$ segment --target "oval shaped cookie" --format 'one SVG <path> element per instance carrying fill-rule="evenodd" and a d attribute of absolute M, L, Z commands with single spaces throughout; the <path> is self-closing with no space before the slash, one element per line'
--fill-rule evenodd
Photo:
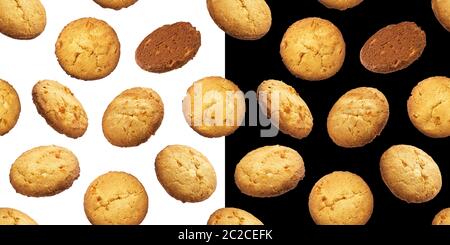
<path fill-rule="evenodd" d="M 91 224 L 96 225 L 139 225 L 144 219 L 148 211 L 148 196 L 144 187 L 137 178 L 130 174 L 123 172 L 112 171 L 102 175 L 96 178 L 88 187 L 84 196 L 84 210 L 87 217 Z"/>
<path fill-rule="evenodd" d="M 18 120 L 21 110 L 21 106 L 20 101 L 18 95 L 16 91 L 9 83 L 5 81 L 0 79 L 0 136 L 8 133 L 16 124 Z"/>
<path fill-rule="evenodd" d="M 432 225 L 450 225 L 450 208 L 446 208 L 437 213 L 432 222 Z"/>
<path fill-rule="evenodd" d="M 46 11 L 40 0 L 2 0 L 0 3 L 0 32 L 12 38 L 19 39 L 32 39 L 40 35 L 44 31 L 46 24 Z"/>
<path fill-rule="evenodd" d="M 366 41 L 360 52 L 360 59 L 361 63 L 366 69 L 375 73 L 381 73 L 383 74 L 395 72 L 406 68 L 409 66 L 420 57 L 426 45 L 426 35 L 424 31 L 413 22 L 401 22 L 401 23 L 389 25 L 379 30 Z"/>
<path fill-rule="evenodd" d="M 432 8 L 435 16 L 442 26 L 448 31 L 450 31 L 450 0 L 432 0 Z"/>
<path fill-rule="evenodd" d="M 364 1 L 362 0 L 319 0 L 319 2 L 328 8 L 333 9 L 337 9 L 342 11 L 347 9 L 352 8 L 358 5 Z"/>
<path fill-rule="evenodd" d="M 180 145 L 169 145 L 161 151 L 158 154 L 155 161 L 155 169 L 157 177 L 159 181 L 169 195 L 183 202 L 199 202 L 207 199 L 212 195 L 216 188 L 217 182 L 215 170 L 207 158 L 200 152 L 188 146 Z"/>
<path fill-rule="evenodd" d="M 91 18 L 82 18 L 71 22 L 65 26 L 59 36 L 55 45 L 58 62 L 67 74 L 78 79 L 87 80 L 94 80 L 103 78 L 109 75 L 116 67 L 119 61 L 120 55 L 120 44 L 116 33 L 112 27 L 102 20 Z"/>
<path fill-rule="evenodd" d="M 138 1 L 136 0 L 94 0 L 97 4 L 104 8 L 110 8 L 115 10 L 119 10 L 123 8 L 126 8 L 132 5 Z"/>
<path fill-rule="evenodd" d="M 207 225 L 264 225 L 260 220 L 250 213 L 244 210 L 236 208 L 221 208 L 212 213 L 208 220 Z"/>
<path fill-rule="evenodd" d="M 183 100 L 183 111 L 186 122 L 199 134 L 206 137 L 217 137 L 228 136 L 238 129 L 245 116 L 245 99 L 241 90 L 231 81 L 221 77 L 215 76 L 210 77 L 206 77 L 198 81 L 194 82 L 192 86 L 187 89 L 187 94 Z"/>
<path fill-rule="evenodd" d="M 28 196 L 34 197 L 53 196 L 71 187 L 74 181 L 79 177 L 80 171 L 78 160 L 76 156 L 69 150 L 65 148 L 53 145 L 48 146 L 42 146 L 30 149 L 17 158 L 16 161 L 12 164 L 10 172 L 10 181 L 16 192 Z"/>
<path fill-rule="evenodd" d="M 380 169 L 382 178 L 384 182 L 393 194 L 398 198 L 408 203 L 422 203 L 432 200 L 440 191 L 442 184 L 442 179 L 440 169 L 434 160 L 426 153 L 422 150 L 416 147 L 408 145 L 396 145 L 391 147 L 383 153 L 380 162 Z"/>
<path fill-rule="evenodd" d="M 124 91 L 116 97 L 113 100 L 108 106 L 104 113 L 102 121 L 102 126 L 104 135 L 111 144 L 121 147 L 128 147 L 137 146 L 147 141 L 151 136 L 155 134 L 162 122 L 164 115 L 164 105 L 158 93 L 148 88 L 135 87 Z"/>
<path fill-rule="evenodd" d="M 313 117 L 307 105 L 299 95 L 294 88 L 281 81 L 273 80 L 266 80 L 260 84 L 257 90 L 259 104 L 261 107 L 263 112 L 271 119 L 272 123 L 278 127 L 282 132 L 295 138 L 300 139 L 307 137 L 311 131 L 313 126 Z"/>
<path fill-rule="evenodd" d="M 267 34 L 270 29 L 272 22 L 271 9 L 264 0 L 207 0 L 207 6 L 210 15 L 216 24 L 225 32 L 232 37 L 243 40 L 256 40 L 261 38 Z"/>
<path fill-rule="evenodd" d="M 82 105 L 74 95 L 69 88 L 55 81 L 49 80 L 43 80 L 36 83 L 33 88 L 32 93 L 33 101 L 39 114 L 45 119 L 48 124 L 58 132 L 72 138 L 77 138 L 83 136 L 88 126 L 88 120 L 87 115 Z"/>
<path fill-rule="evenodd" d="M 194 58 L 198 51 L 201 45 L 201 35 L 199 31 L 188 22 L 179 22 L 169 25 L 165 25 L 155 30 L 144 39 L 138 47 L 135 54 L 135 59 L 137 63 L 142 69 L 150 72 L 163 73 L 180 68 Z"/>
<path fill-rule="evenodd" d="M 37 225 L 36 221 L 35 221 L 30 217 L 26 214 L 18 210 L 11 208 L 0 208 L 0 225 Z"/>
<path fill-rule="evenodd" d="M 431 77 L 424 80 L 417 84 L 412 91 L 407 103 L 408 114 L 411 121 L 417 129 L 428 137 L 437 138 L 442 138 L 450 136 L 450 79 L 442 76 L 437 76 L 435 77 Z"/>
<path fill-rule="evenodd" d="M 349 91 L 342 96 L 334 105 L 329 113 L 327 120 L 327 126 L 328 134 L 335 144 L 345 148 L 361 147 L 373 141 L 382 131 L 387 123 L 389 116 L 389 105 L 387 100 L 383 93 L 374 88 L 364 87 L 360 87 Z"/>
<path fill-rule="evenodd" d="M 319 225 L 365 225 L 369 220 L 373 211 L 373 196 L 369 187 L 363 179 L 359 176 L 350 172 L 336 171 L 321 178 L 313 187 L 309 197 L 308 205 L 311 216 L 315 223 Z"/>
<path fill-rule="evenodd" d="M 295 188 L 305 175 L 305 169 L 303 159 L 297 151 L 285 146 L 273 145 L 275 146 L 267 146 L 256 149 L 250 152 L 243 157 L 237 165 L 234 174 L 236 184 L 242 193 L 254 197 L 272 197 L 279 196 Z"/>
<path fill-rule="evenodd" d="M 300 20 L 291 25 L 284 34 L 280 47 L 280 52 L 283 62 L 289 71 L 295 76 L 304 80 L 315 81 L 327 79 L 335 75 L 343 65 L 345 57 L 345 43 L 342 35 L 340 31 L 334 24 L 327 20 L 314 17 Z"/>

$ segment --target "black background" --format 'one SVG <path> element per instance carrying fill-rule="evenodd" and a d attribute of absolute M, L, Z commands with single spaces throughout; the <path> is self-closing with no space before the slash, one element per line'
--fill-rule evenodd
<path fill-rule="evenodd" d="M 406 107 L 406 102 L 414 86 L 423 79 L 437 75 L 450 76 L 450 34 L 439 23 L 432 12 L 430 0 L 366 0 L 358 6 L 345 11 L 328 9 L 315 0 L 291 1 L 268 0 L 272 13 L 273 22 L 270 32 L 259 41 L 242 41 L 226 36 L 226 77 L 236 83 L 245 92 L 256 89 L 263 80 L 270 79 L 282 80 L 295 88 L 308 105 L 314 117 L 314 128 L 307 138 L 299 140 L 281 133 L 275 138 L 260 138 L 261 127 L 242 127 L 226 139 L 226 206 L 237 207 L 251 212 L 266 224 L 276 227 L 292 223 L 307 226 L 313 225 L 308 208 L 308 196 L 315 182 L 328 173 L 339 170 L 350 171 L 359 175 L 369 184 L 374 196 L 374 211 L 368 225 L 390 225 L 429 226 L 436 213 L 442 209 L 450 206 L 450 139 L 432 139 L 425 136 L 415 129 L 409 120 Z M 342 31 L 346 44 L 346 57 L 344 65 L 338 74 L 327 80 L 316 82 L 300 80 L 289 73 L 282 62 L 279 52 L 279 47 L 283 34 L 292 23 L 306 17 L 320 17 L 331 21 Z M 346 149 L 336 146 L 329 138 L 326 128 L 326 119 L 329 111 L 338 98 L 350 89 L 363 86 L 375 87 L 384 93 L 390 103 L 390 117 L 387 125 L 382 134 L 371 143 L 362 148 Z M 234 174 L 235 166 L 246 153 L 259 147 L 276 144 L 285 145 L 299 151 L 305 161 L 306 175 L 297 188 L 279 197 L 271 198 L 253 198 L 240 193 L 234 182 Z M 410 144 L 422 149 L 434 158 L 440 168 L 443 180 L 442 189 L 435 199 L 423 204 L 409 204 L 394 197 L 382 181 L 379 168 L 379 159 L 384 151 L 394 144 Z M 398 23 L 404 21 L 415 21 L 427 34 L 427 45 L 421 58 L 406 69 L 387 75 L 377 74 L 367 71 L 359 62 L 359 52 L 366 40 L 378 30 L 387 25 Z"/>

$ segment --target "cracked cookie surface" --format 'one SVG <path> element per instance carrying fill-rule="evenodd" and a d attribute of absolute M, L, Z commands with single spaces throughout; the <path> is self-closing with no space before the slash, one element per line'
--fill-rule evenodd
<path fill-rule="evenodd" d="M 442 179 L 439 167 L 433 159 L 426 153 L 422 150 L 416 147 L 408 145 L 394 145 L 384 152 L 380 160 L 380 169 L 382 178 L 384 182 L 393 194 L 398 198 L 408 203 L 423 203 L 431 200 L 440 192 L 442 185 Z"/>
<path fill-rule="evenodd" d="M 126 8 L 136 3 L 138 1 L 136 0 L 94 0 L 97 4 L 104 8 L 110 8 L 115 10 L 119 10 L 123 8 Z"/>
<path fill-rule="evenodd" d="M 98 225 L 139 225 L 144 219 L 148 210 L 148 197 L 144 187 L 137 178 L 130 174 L 123 172 L 117 172 L 113 171 L 102 175 L 95 179 L 89 186 L 84 197 L 84 209 L 87 217 L 91 224 Z"/>
<path fill-rule="evenodd" d="M 272 22 L 271 11 L 265 0 L 207 0 L 207 6 L 211 17 L 218 26 L 229 35 L 235 38 L 243 40 L 256 40 L 261 38 L 269 32 Z"/>
<path fill-rule="evenodd" d="M 373 211 L 373 196 L 369 187 L 362 178 L 355 174 L 348 172 L 336 171 L 323 177 L 315 184 L 310 193 L 308 206 L 312 218 L 317 225 L 363 225 L 367 223 L 371 216 Z"/>
<path fill-rule="evenodd" d="M 242 193 L 254 197 L 272 197 L 279 196 L 295 188 L 305 175 L 305 169 L 303 160 L 298 152 L 288 147 L 278 145 L 262 147 L 254 150 L 245 155 L 236 166 L 234 177 L 235 177 L 235 183 Z"/>
<path fill-rule="evenodd" d="M 40 35 L 44 31 L 46 24 L 46 12 L 44 7 L 39 0 L 2 0 L 0 3 L 0 32 L 10 37 L 17 39 L 32 39 Z"/>
<path fill-rule="evenodd" d="M 55 46 L 55 52 L 59 63 L 66 73 L 75 78 L 85 80 L 94 80 L 103 78 L 109 75 L 116 67 L 119 61 L 120 55 L 120 44 L 116 32 L 104 21 L 93 18 L 82 18 L 71 22 L 65 26 L 59 36 Z"/>
<path fill-rule="evenodd" d="M 216 188 L 217 182 L 215 170 L 210 162 L 203 154 L 191 147 L 182 145 L 169 145 L 161 151 L 158 154 L 155 161 L 155 169 L 157 177 L 159 181 L 169 195 L 183 202 L 197 202 L 204 201 L 212 195 Z"/>
<path fill-rule="evenodd" d="M 12 165 L 10 171 L 10 181 L 14 189 L 19 193 L 28 196 L 34 197 L 53 196 L 71 187 L 75 180 L 79 177 L 80 169 L 77 157 L 69 150 L 65 148 L 53 145 L 48 146 L 42 146 L 30 149 L 17 158 L 16 160 Z"/>
<path fill-rule="evenodd" d="M 11 208 L 0 208 L 0 225 L 37 225 L 36 221 L 35 221 L 30 217 L 26 214 L 18 210 Z"/>
<path fill-rule="evenodd" d="M 288 28 L 284 35 L 280 45 L 280 53 L 284 64 L 291 73 L 298 78 L 311 81 L 315 81 L 327 79 L 335 75 L 341 68 L 344 62 L 345 56 L 345 43 L 342 35 L 340 31 L 334 24 L 327 20 L 315 17 L 311 17 L 297 21 Z"/>
<path fill-rule="evenodd" d="M 236 208 L 221 208 L 212 213 L 207 221 L 207 225 L 264 225 L 260 220 L 250 213 L 244 210 Z"/>
<path fill-rule="evenodd" d="M 432 222 L 432 225 L 450 225 L 450 208 L 446 208 L 440 211 L 440 212 L 436 214 Z"/>
<path fill-rule="evenodd" d="M 442 26 L 448 31 L 450 31 L 450 0 L 432 0 L 432 8 L 435 16 Z"/>
<path fill-rule="evenodd" d="M 330 111 L 327 120 L 327 127 L 328 133 L 333 142 L 339 146 L 348 148 L 361 147 L 373 141 L 382 131 L 387 123 L 389 116 L 389 105 L 387 100 L 383 93 L 374 88 L 364 87 L 360 87 L 349 91 L 339 98 Z"/>
<path fill-rule="evenodd" d="M 358 5 L 364 1 L 362 0 L 319 0 L 319 2 L 328 8 L 341 10 L 342 11 L 347 9 L 352 8 Z"/>
<path fill-rule="evenodd" d="M 20 115 L 21 107 L 20 101 L 18 95 L 16 91 L 9 83 L 5 81 L 0 79 L 0 136 L 4 135 L 10 131 L 16 124 Z"/>

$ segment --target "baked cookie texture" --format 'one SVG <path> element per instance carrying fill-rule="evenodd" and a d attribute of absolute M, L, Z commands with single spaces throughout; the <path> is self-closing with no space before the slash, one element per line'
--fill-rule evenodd
<path fill-rule="evenodd" d="M 244 210 L 236 208 L 221 208 L 212 213 L 208 220 L 207 225 L 264 225 L 260 220 L 250 213 Z"/>
<path fill-rule="evenodd" d="M 344 39 L 340 31 L 334 24 L 327 20 L 315 17 L 311 17 L 297 21 L 288 28 L 284 35 L 280 45 L 280 52 L 283 62 L 289 71 L 295 76 L 304 80 L 315 81 L 327 79 L 335 75 L 341 68 L 344 62 L 345 56 L 345 44 Z"/>
<path fill-rule="evenodd" d="M 123 8 L 126 8 L 136 3 L 138 1 L 136 0 L 94 0 L 97 4 L 104 8 L 108 8 L 116 10 L 119 10 Z"/>
<path fill-rule="evenodd" d="M 72 138 L 77 138 L 83 136 L 87 129 L 88 125 L 88 117 L 82 105 L 69 88 L 56 81 L 48 80 L 41 80 L 35 84 L 32 90 L 32 98 L 39 114 L 45 119 L 48 124 L 58 132 Z"/>
<path fill-rule="evenodd" d="M 104 135 L 109 142 L 113 145 L 121 147 L 128 147 L 137 146 L 147 141 L 151 136 L 155 134 L 162 122 L 164 115 L 164 106 L 162 100 L 157 92 L 149 88 L 135 87 L 124 91 L 116 97 L 113 100 L 108 106 L 104 113 L 102 121 L 102 126 Z"/>
<path fill-rule="evenodd" d="M 431 200 L 440 192 L 442 185 L 442 179 L 439 167 L 433 159 L 426 153 L 422 150 L 416 147 L 408 145 L 396 145 L 391 147 L 383 153 L 380 162 L 380 169 L 382 178 L 384 182 L 393 194 L 398 198 L 408 203 L 423 203 Z"/>
<path fill-rule="evenodd" d="M 206 77 L 195 82 L 188 88 L 187 93 L 183 101 L 183 112 L 186 121 L 192 129 L 201 135 L 207 137 L 217 137 L 228 136 L 238 129 L 245 116 L 245 99 L 241 90 L 231 81 L 218 76 Z"/>
<path fill-rule="evenodd" d="M 243 40 L 256 40 L 261 38 L 269 32 L 272 22 L 271 11 L 265 0 L 207 0 L 207 7 L 210 15 L 219 28 L 220 28 L 229 35 L 235 38 Z"/>
<path fill-rule="evenodd" d="M 312 218 L 317 225 L 365 225 L 369 220 L 373 211 L 373 196 L 369 187 L 361 177 L 353 173 L 340 171 L 336 171 L 321 178 L 314 186 L 309 197 L 309 210 Z"/>
<path fill-rule="evenodd" d="M 432 222 L 432 225 L 450 225 L 450 208 L 446 208 L 437 213 Z"/>
<path fill-rule="evenodd" d="M 79 163 L 77 157 L 69 150 L 59 146 L 52 145 L 48 146 L 40 146 L 29 150 L 20 155 L 12 165 L 10 171 L 10 181 L 14 189 L 21 194 L 32 197 L 36 197 L 53 196 L 71 187 L 75 180 L 79 177 L 80 171 Z"/>
<path fill-rule="evenodd" d="M 433 11 L 436 18 L 443 27 L 448 31 L 450 31 L 450 0 L 432 0 L 431 2 Z"/>
<path fill-rule="evenodd" d="M 395 72 L 407 68 L 417 60 L 422 54 L 426 46 L 426 34 L 416 23 L 406 21 L 396 24 L 391 24 L 379 30 L 366 41 L 360 52 L 360 59 L 361 63 L 366 69 L 375 73 L 385 74 Z"/>
<path fill-rule="evenodd" d="M 274 125 L 277 125 L 280 131 L 293 137 L 299 139 L 307 137 L 312 130 L 313 126 L 313 117 L 307 105 L 294 88 L 281 81 L 275 80 L 266 80 L 260 84 L 257 90 L 259 105 L 261 106 L 262 110 L 271 120 Z"/>
<path fill-rule="evenodd" d="M 450 136 L 450 79 L 442 76 L 437 76 L 425 79 L 417 84 L 412 91 L 407 103 L 408 114 L 411 121 L 417 129 L 428 137 L 437 138 L 442 138 Z"/>
<path fill-rule="evenodd" d="M 328 8 L 333 9 L 342 10 L 340 11 L 346 10 L 350 8 L 352 8 L 358 5 L 364 1 L 362 0 L 319 0 L 319 2 Z"/>
<path fill-rule="evenodd" d="M 155 169 L 157 177 L 159 181 L 168 194 L 174 198 L 183 202 L 200 202 L 209 198 L 215 190 L 217 185 L 217 180 L 215 171 L 212 164 L 209 161 L 203 154 L 191 147 L 182 145 L 169 145 L 159 152 L 155 161 Z"/>
<path fill-rule="evenodd" d="M 5 81 L 0 79 L 0 136 L 7 134 L 16 124 L 18 120 L 21 110 L 21 106 L 20 101 L 18 95 L 16 91 L 9 83 Z"/>
<path fill-rule="evenodd" d="M 32 39 L 37 37 L 44 31 L 46 24 L 46 12 L 44 7 L 39 0 L 2 0 L 0 3 L 0 32 L 12 38 L 19 39 Z"/>
<path fill-rule="evenodd" d="M 198 51 L 201 45 L 201 35 L 199 31 L 188 22 L 179 22 L 169 25 L 165 25 L 155 30 L 144 39 L 138 47 L 135 54 L 135 59 L 137 63 L 142 69 L 150 72 L 161 73 L 167 72 L 176 69 L 180 68 L 194 58 Z"/>
<path fill-rule="evenodd" d="M 139 225 L 144 219 L 148 210 L 148 197 L 144 187 L 137 178 L 130 174 L 123 172 L 117 172 L 113 171 L 102 175 L 95 179 L 89 186 L 84 197 L 84 209 L 87 217 L 91 224 L 96 225 Z"/>
<path fill-rule="evenodd" d="M 26 214 L 18 210 L 11 208 L 0 208 L 0 225 L 37 225 L 36 221 L 35 221 L 30 217 Z"/>
<path fill-rule="evenodd" d="M 55 46 L 56 50 L 56 55 L 59 63 L 65 72 L 69 75 L 78 79 L 87 80 L 95 80 L 103 78 L 109 75 L 116 67 L 119 61 L 120 55 L 120 43 L 116 33 L 112 27 L 102 20 L 91 18 L 82 18 L 71 22 L 64 27 L 58 38 Z"/>
<path fill-rule="evenodd" d="M 327 120 L 327 129 L 330 137 L 334 143 L 342 147 L 348 148 L 361 147 L 373 141 L 382 131 L 387 123 L 389 116 L 389 105 L 387 100 L 383 93 L 374 88 L 366 87 L 360 87 L 349 91 L 339 98 L 330 111 Z"/>
<path fill-rule="evenodd" d="M 235 182 L 240 191 L 248 196 L 265 198 L 266 197 L 273 197 L 282 195 L 295 188 L 305 175 L 305 169 L 303 160 L 298 152 L 288 147 L 278 145 L 262 147 L 254 150 L 245 155 L 236 166 L 234 177 L 235 177 Z"/>

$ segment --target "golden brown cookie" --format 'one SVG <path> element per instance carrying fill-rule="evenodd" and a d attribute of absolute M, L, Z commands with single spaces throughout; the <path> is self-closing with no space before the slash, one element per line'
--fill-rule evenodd
<path fill-rule="evenodd" d="M 158 154 L 155 161 L 155 169 L 157 177 L 159 181 L 169 195 L 183 202 L 199 202 L 205 200 L 211 196 L 216 189 L 217 181 L 215 171 L 208 159 L 200 152 L 188 146 L 180 145 L 169 145 L 161 151 Z"/>
<path fill-rule="evenodd" d="M 416 147 L 408 145 L 396 145 L 391 147 L 383 153 L 380 162 L 380 169 L 382 178 L 384 182 L 393 194 L 398 198 L 408 203 L 423 203 L 431 200 L 440 192 L 442 185 L 442 179 L 439 167 L 433 159 L 426 153 L 422 150 Z"/>
<path fill-rule="evenodd" d="M 113 28 L 104 21 L 93 18 L 82 18 L 71 22 L 65 26 L 59 36 L 55 46 L 56 50 L 56 55 L 59 63 L 66 73 L 73 77 L 84 80 L 94 80 L 103 78 L 109 75 L 116 67 L 119 61 L 120 53 L 120 44 L 116 33 Z"/>
<path fill-rule="evenodd" d="M 266 80 L 260 84 L 257 90 L 259 105 L 261 106 L 262 110 L 271 120 L 272 124 L 276 125 L 282 132 L 295 138 L 300 139 L 307 137 L 311 131 L 313 126 L 313 117 L 307 105 L 299 95 L 294 88 L 281 81 L 275 80 Z"/>
<path fill-rule="evenodd" d="M 13 164 L 10 171 L 10 181 L 16 192 L 28 196 L 34 197 L 53 196 L 71 187 L 74 181 L 79 177 L 80 171 L 78 160 L 76 156 L 69 150 L 65 148 L 53 145 L 48 146 L 42 146 L 30 149 L 17 158 Z"/>
<path fill-rule="evenodd" d="M 242 193 L 254 197 L 272 197 L 279 196 L 295 188 L 305 175 L 305 169 L 303 160 L 298 152 L 288 147 L 277 145 L 272 146 L 267 146 L 256 149 L 250 152 L 243 157 L 237 165 L 234 174 L 236 184 Z"/>
<path fill-rule="evenodd" d="M 264 225 L 260 220 L 250 213 L 244 210 L 236 208 L 221 208 L 212 213 L 208 220 L 207 225 Z"/>
<path fill-rule="evenodd" d="M 164 115 L 164 105 L 158 93 L 148 88 L 135 87 L 124 91 L 116 97 L 114 99 L 108 106 L 104 113 L 102 121 L 103 133 L 107 140 L 113 145 L 121 147 L 128 147 L 137 146 L 147 141 L 151 136 L 155 134 L 162 122 Z"/>
<path fill-rule="evenodd" d="M 450 136 L 450 79 L 442 76 L 438 76 L 425 79 L 416 85 L 412 91 L 411 96 L 409 97 L 407 105 L 409 118 L 415 127 L 426 136 L 434 138 L 442 138 Z"/>
<path fill-rule="evenodd" d="M 319 0 L 319 2 L 328 8 L 333 9 L 337 9 L 342 11 L 347 9 L 352 8 L 358 5 L 364 1 L 362 0 Z"/>
<path fill-rule="evenodd" d="M 10 37 L 17 39 L 32 39 L 40 35 L 44 31 L 46 24 L 46 11 L 40 0 L 0 0 L 0 32 Z"/>
<path fill-rule="evenodd" d="M 216 24 L 225 32 L 232 37 L 243 40 L 256 40 L 261 38 L 269 32 L 272 22 L 271 12 L 270 8 L 264 0 L 207 0 L 207 5 L 210 15 Z"/>
<path fill-rule="evenodd" d="M 413 22 L 405 22 L 389 25 L 379 30 L 366 41 L 360 52 L 360 59 L 361 63 L 366 69 L 375 73 L 385 74 L 395 72 L 407 68 L 420 57 L 426 45 L 426 35 L 424 31 Z"/>
<path fill-rule="evenodd" d="M 305 80 L 314 81 L 327 79 L 335 75 L 343 65 L 345 57 L 345 43 L 342 35 L 340 31 L 334 24 L 327 20 L 315 17 L 311 17 L 300 20 L 291 25 L 287 30 L 283 37 L 280 47 L 280 53 L 283 61 L 288 70 L 295 76 Z"/>
<path fill-rule="evenodd" d="M 0 208 L 0 225 L 37 225 L 36 221 L 35 221 L 30 217 L 24 213 L 18 210 L 11 208 Z"/>
<path fill-rule="evenodd" d="M 321 178 L 314 186 L 309 197 L 309 210 L 312 218 L 317 225 L 365 225 L 369 220 L 373 211 L 373 196 L 369 187 L 363 179 L 357 175 L 349 172 L 336 171 Z"/>
<path fill-rule="evenodd" d="M 333 142 L 339 146 L 348 148 L 361 147 L 373 141 L 382 131 L 387 123 L 389 116 L 389 105 L 387 100 L 383 93 L 374 88 L 366 87 L 360 87 L 349 91 L 342 96 L 334 105 L 329 113 L 327 120 L 327 127 L 328 133 Z"/>
<path fill-rule="evenodd" d="M 450 0 L 432 0 L 432 8 L 435 16 L 442 26 L 448 31 L 450 31 Z"/>
<path fill-rule="evenodd" d="M 144 187 L 137 178 L 130 174 L 123 172 L 108 172 L 95 179 L 89 186 L 84 197 L 84 209 L 87 217 L 91 224 L 96 225 L 139 225 L 144 219 L 148 210 L 148 197 Z"/>
<path fill-rule="evenodd" d="M 201 35 L 199 31 L 188 22 L 179 22 L 169 25 L 165 25 L 157 29 L 147 36 L 141 43 L 137 49 L 135 55 L 135 59 L 138 65 L 144 70 L 151 72 L 161 73 L 180 68 L 194 58 L 201 45 Z"/>
<path fill-rule="evenodd" d="M 446 208 L 437 213 L 432 222 L 432 225 L 450 225 L 450 208 Z"/>
<path fill-rule="evenodd" d="M 20 101 L 18 95 L 16 91 L 9 83 L 5 81 L 0 79 L 0 136 L 4 135 L 10 131 L 16 124 L 18 120 L 21 110 L 21 106 Z"/>
<path fill-rule="evenodd" d="M 245 115 L 245 100 L 243 94 L 237 86 L 232 82 L 224 78 L 216 76 L 206 77 L 198 81 L 194 82 L 192 86 L 187 90 L 187 94 L 183 101 L 183 111 L 186 122 L 199 134 L 206 137 L 217 137 L 228 136 L 238 129 Z"/>
<path fill-rule="evenodd" d="M 109 8 L 117 10 L 119 10 L 123 8 L 126 8 L 132 5 L 138 1 L 136 0 L 94 0 L 97 4 L 104 8 Z"/>
<path fill-rule="evenodd" d="M 82 105 L 74 95 L 69 88 L 55 81 L 49 80 L 43 80 L 36 83 L 33 88 L 32 93 L 33 101 L 39 114 L 45 119 L 48 124 L 58 132 L 72 138 L 77 138 L 82 136 L 88 128 L 88 120 L 87 115 Z"/>

